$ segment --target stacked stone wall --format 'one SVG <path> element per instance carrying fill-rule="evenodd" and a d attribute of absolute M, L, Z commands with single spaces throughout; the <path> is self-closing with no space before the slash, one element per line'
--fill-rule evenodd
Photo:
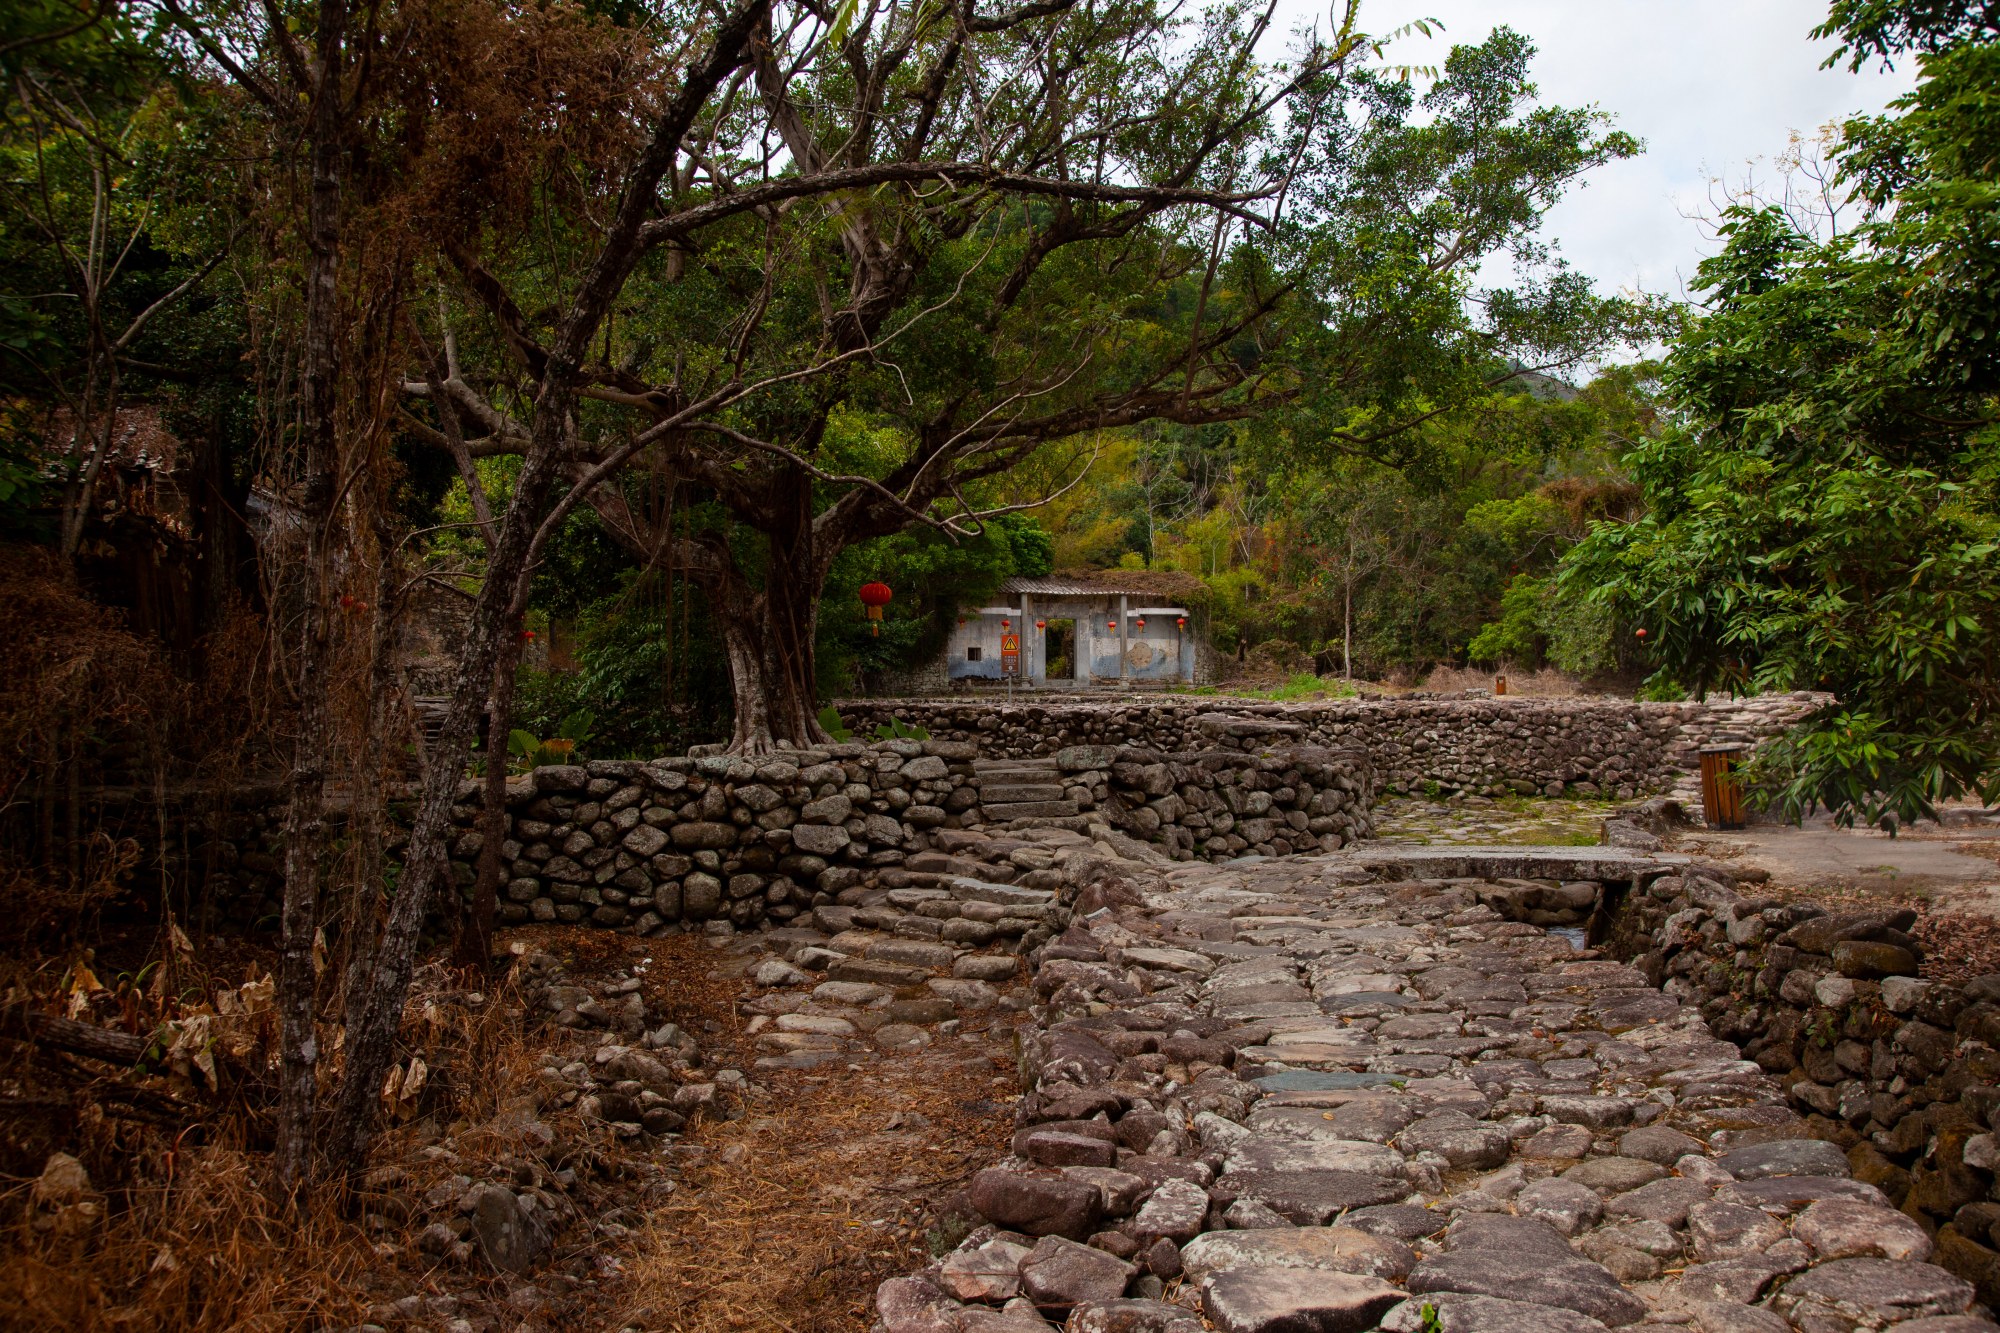
<path fill-rule="evenodd" d="M 846 744 L 759 760 L 713 756 L 546 767 L 511 781 L 500 920 L 584 922 L 647 933 L 681 922 L 729 921 L 739 928 L 785 922 L 867 884 L 936 844 L 936 833 L 977 825 L 980 789 L 969 742 L 895 740 L 870 745 Z M 1187 858 L 1336 848 L 1369 832 L 1372 775 L 1363 757 L 1317 750 L 1170 756 L 1140 750 L 1082 747 L 1061 756 L 1069 793 L 1084 812 L 1066 822 L 1108 826 Z M 469 887 L 480 851 L 478 783 L 466 782 L 455 810 L 454 876 Z"/>
<path fill-rule="evenodd" d="M 870 870 L 900 864 L 908 853 L 927 848 L 926 830 L 952 825 L 977 803 L 970 744 L 897 740 L 867 746 L 851 743 L 757 760 L 716 755 L 545 767 L 509 782 L 508 836 L 503 848 L 502 922 L 566 921 L 648 932 L 681 921 L 727 920 L 739 927 L 786 921 L 864 881 Z M 478 783 L 468 781 L 452 814 L 460 829 L 452 848 L 456 881 L 469 886 L 481 848 Z"/>
<path fill-rule="evenodd" d="M 1687 785 L 1702 745 L 1725 742 L 1754 745 L 1817 706 L 1823 696 L 1800 693 L 1697 703 L 1642 703 L 1618 700 L 1517 698 L 1353 700 L 1281 705 L 1184 696 L 1141 701 L 1018 701 L 959 699 L 861 700 L 840 704 L 842 716 L 859 731 L 896 719 L 925 728 L 933 737 L 975 744 L 981 757 L 1026 759 L 1081 745 L 1125 745 L 1165 752 L 1266 747 L 1275 741 L 1364 752 L 1374 765 L 1379 790 L 1390 793 L 1428 791 L 1598 796 L 1621 799 Z"/>
<path fill-rule="evenodd" d="M 1143 747 L 1088 745 L 1063 749 L 1055 757 L 1070 798 L 1086 808 L 1101 808 L 1105 821 L 1133 838 L 1157 845 L 1177 859 L 1221 860 L 1248 854 L 1273 855 L 1336 850 L 1373 832 L 1374 771 L 1362 752 L 1295 746 L 1253 752 L 1221 751 L 1169 754 Z"/>
<path fill-rule="evenodd" d="M 1832 913 L 1812 905 L 1755 898 L 1712 871 L 1697 869 L 1638 886 L 1616 913 L 1609 943 L 1667 992 L 1698 1008 L 1713 1030 L 1778 1079 L 1814 1134 L 1844 1148 L 1856 1177 L 1878 1187 L 1935 1237 L 1937 1262 L 1973 1282 L 1989 1304 L 2000 1299 L 2000 1048 L 2000 976 L 1985 977 L 1959 987 L 1918 977 L 1922 949 L 1906 932 L 1915 914 L 1897 909 Z"/>

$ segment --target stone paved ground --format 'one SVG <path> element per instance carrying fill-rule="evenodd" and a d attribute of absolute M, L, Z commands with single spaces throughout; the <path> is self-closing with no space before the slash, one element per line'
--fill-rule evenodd
<path fill-rule="evenodd" d="M 1021 1031 L 1025 1095 L 1011 1155 L 970 1178 L 965 1199 L 984 1224 L 929 1268 L 882 1284 L 875 1312 L 889 1333 L 1196 1333 L 1336 1333 L 1381 1327 L 1406 1333 L 1580 1333 L 1612 1327 L 1677 1325 L 1705 1333 L 1845 1333 L 1894 1326 L 1904 1333 L 1963 1333 L 1993 1328 L 1969 1284 L 1929 1263 L 1931 1239 L 1870 1186 L 1853 1181 L 1840 1151 L 1810 1138 L 1769 1077 L 1631 968 L 1499 915 L 1480 901 L 1524 903 L 1506 887 L 1455 880 L 1380 880 L 1353 855 L 1214 866 L 1162 864 L 1142 848 L 1101 838 L 1055 847 L 1055 863 L 1078 892 L 1075 921 L 1034 955 L 1032 1024 Z"/>

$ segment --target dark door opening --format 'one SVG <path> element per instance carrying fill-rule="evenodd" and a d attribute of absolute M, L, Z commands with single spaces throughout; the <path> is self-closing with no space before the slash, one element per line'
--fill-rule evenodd
<path fill-rule="evenodd" d="M 1044 678 L 1050 680 L 1070 680 L 1075 678 L 1075 623 L 1072 618 L 1048 620 L 1046 624 L 1043 659 L 1045 665 Z"/>

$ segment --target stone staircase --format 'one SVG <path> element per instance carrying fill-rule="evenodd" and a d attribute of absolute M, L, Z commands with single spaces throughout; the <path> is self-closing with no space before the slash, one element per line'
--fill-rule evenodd
<path fill-rule="evenodd" d="M 1019 819 L 1048 819 L 1074 817 L 1081 813 L 1076 803 L 1067 797 L 1059 769 L 1054 760 L 1045 758 L 1021 760 L 977 760 L 974 764 L 975 777 L 980 790 L 981 818 L 986 823 L 1002 823 Z"/>

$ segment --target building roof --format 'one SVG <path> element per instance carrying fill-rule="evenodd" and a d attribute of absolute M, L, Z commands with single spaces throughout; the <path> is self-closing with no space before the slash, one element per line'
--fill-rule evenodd
<path fill-rule="evenodd" d="M 1002 592 L 1010 596 L 1103 596 L 1132 595 L 1163 598 L 1172 601 L 1200 600 L 1205 587 L 1197 576 L 1179 570 L 1064 570 L 1047 577 L 1034 578 L 1014 577 L 1001 583 Z"/>

